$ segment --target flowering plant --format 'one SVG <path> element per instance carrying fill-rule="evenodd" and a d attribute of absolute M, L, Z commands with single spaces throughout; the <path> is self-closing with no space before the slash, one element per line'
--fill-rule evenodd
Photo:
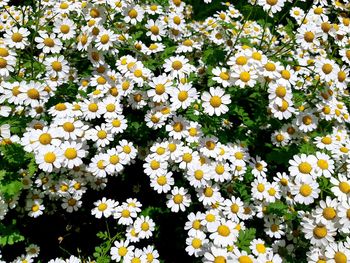
<path fill-rule="evenodd" d="M 199 1 L 67 0 L 24 1 L 20 4 L 7 0 L 0 0 L 0 243 L 1 247 L 0 262 L 154 262 L 237 262 L 241 263 L 294 262 L 329 262 L 344 263 L 350 261 L 350 178 L 349 98 L 350 34 L 349 2 L 333 0 L 260 0 L 238 1 L 234 4 L 205 0 L 206 8 Z"/>

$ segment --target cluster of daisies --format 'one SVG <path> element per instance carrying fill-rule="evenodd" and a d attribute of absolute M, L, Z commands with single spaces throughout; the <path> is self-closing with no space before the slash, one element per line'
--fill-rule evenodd
<path fill-rule="evenodd" d="M 120 261 L 133 263 L 134 262 L 149 262 L 158 263 L 159 253 L 150 245 L 141 249 L 135 247 L 132 243 L 137 243 L 141 240 L 151 238 L 155 229 L 155 222 L 148 216 L 138 215 L 141 211 L 142 204 L 136 199 L 129 198 L 124 202 L 119 205 L 119 202 L 111 199 L 102 198 L 94 203 L 95 207 L 92 209 L 91 214 L 98 218 L 104 217 L 105 218 L 113 217 L 117 222 L 120 225 L 126 226 L 126 239 L 114 241 L 114 246 L 110 249 L 111 259 L 120 263 Z"/>
<path fill-rule="evenodd" d="M 159 262 L 159 254 L 152 245 L 137 249 L 134 244 L 153 236 L 158 221 L 142 214 L 140 201 L 131 197 L 125 201 L 103 198 L 89 204 L 83 204 L 82 198 L 87 191 L 102 191 L 113 178 L 123 173 L 125 166 L 135 163 L 137 158 L 142 159 L 144 172 L 152 189 L 164 197 L 163 201 L 168 210 L 175 213 L 183 213 L 191 209 L 184 229 L 187 233 L 184 248 L 187 254 L 205 262 L 274 263 L 297 260 L 300 247 L 305 247 L 307 262 L 328 262 L 345 263 L 350 259 L 350 199 L 349 116 L 350 20 L 347 16 L 350 6 L 346 1 L 300 1 L 302 8 L 288 0 L 249 0 L 250 7 L 267 13 L 266 20 L 275 18 L 276 13 L 285 12 L 289 22 L 275 21 L 271 27 L 250 19 L 229 3 L 223 3 L 222 10 L 200 22 L 191 19 L 192 7 L 180 0 L 170 0 L 158 5 L 152 1 L 108 0 L 78 1 L 70 0 L 37 0 L 33 6 L 8 6 L 9 0 L 0 0 L 0 117 L 0 140 L 2 148 L 16 144 L 33 157 L 38 168 L 34 175 L 22 167 L 17 171 L 22 184 L 22 192 L 10 197 L 0 194 L 0 220 L 4 219 L 11 208 L 32 218 L 56 212 L 74 213 L 84 207 L 91 207 L 91 217 L 113 219 L 117 225 L 125 226 L 125 239 L 116 241 L 110 251 L 111 259 L 118 262 Z M 233 108 L 237 103 L 235 95 L 243 90 L 258 92 L 262 103 L 266 102 L 266 112 L 260 112 L 268 121 L 261 129 L 269 133 L 268 141 L 261 140 L 261 144 L 271 145 L 270 149 L 301 149 L 282 164 L 265 154 L 253 153 L 254 145 L 232 138 L 223 140 L 215 131 L 226 129 L 228 135 L 237 128 L 243 129 L 248 137 L 253 133 L 244 123 L 235 128 L 229 117 L 236 117 Z M 131 134 L 135 125 L 151 131 L 158 139 L 138 145 L 129 138 L 140 138 L 141 134 Z M 39 246 L 32 245 L 27 247 L 27 254 L 16 258 L 13 262 L 33 262 L 39 253 Z M 253 224 L 257 233 L 244 250 L 239 244 L 239 237 Z M 293 218 L 272 214 L 269 207 L 277 203 L 285 204 Z M 56 258 L 49 262 L 82 262 L 80 258 L 72 256 L 67 259 Z M 249 200 L 236 189 L 241 184 L 247 185 Z M 28 120 L 25 128 L 17 129 L 16 117 Z M 211 64 L 210 56 L 220 59 L 216 52 L 224 57 L 219 63 Z M 207 122 L 213 119 L 222 126 L 213 128 Z M 141 117 L 142 124 L 135 121 L 134 116 Z M 193 212 L 192 204 L 202 209 Z"/>

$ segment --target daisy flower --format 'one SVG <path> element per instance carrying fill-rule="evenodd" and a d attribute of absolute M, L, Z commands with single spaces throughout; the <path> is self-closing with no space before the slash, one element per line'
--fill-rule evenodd
<path fill-rule="evenodd" d="M 332 193 L 337 197 L 339 201 L 346 201 L 350 196 L 350 181 L 346 176 L 342 174 L 338 174 L 338 178 L 336 178 L 332 176 L 330 179 L 330 181 L 333 186 L 331 189 Z"/>
<path fill-rule="evenodd" d="M 222 219 L 219 221 L 216 222 L 218 223 L 208 226 L 207 227 L 209 232 L 211 233 L 209 237 L 213 242 L 216 245 L 220 247 L 232 246 L 237 239 L 238 235 L 238 231 L 235 227 L 235 223 L 229 220 Z"/>
<path fill-rule="evenodd" d="M 329 243 L 329 244 L 326 248 L 325 253 L 326 259 L 327 257 L 327 262 L 336 263 L 344 263 L 349 261 L 350 259 L 350 249 L 347 247 L 345 247 L 343 242 L 339 242 L 335 243 Z"/>
<path fill-rule="evenodd" d="M 209 240 L 205 238 L 207 237 L 206 236 L 203 232 L 199 232 L 194 235 L 191 236 L 186 239 L 186 243 L 187 247 L 185 249 L 186 251 L 190 256 L 193 255 L 196 257 L 203 256 L 205 251 L 204 248 L 209 244 Z"/>
<path fill-rule="evenodd" d="M 74 167 L 80 166 L 83 162 L 82 163 L 82 158 L 84 158 L 86 154 L 86 150 L 84 145 L 82 144 L 84 143 L 77 143 L 76 141 L 68 142 L 70 141 L 66 141 L 60 145 L 60 147 L 63 153 L 63 158 L 62 165 L 70 169 Z"/>
<path fill-rule="evenodd" d="M 95 202 L 94 203 L 95 207 L 91 210 L 91 214 L 95 216 L 96 218 L 100 218 L 103 216 L 107 218 L 113 214 L 115 207 L 115 201 L 110 199 L 108 199 L 105 197 L 102 198 L 102 199 Z"/>
<path fill-rule="evenodd" d="M 305 235 L 305 238 L 309 240 L 312 245 L 321 246 L 325 247 L 334 242 L 334 237 L 336 234 L 336 229 L 333 224 L 334 223 L 321 224 L 323 223 L 317 223 L 313 220 L 306 217 L 305 219 L 304 217 L 301 223 L 302 229 Z"/>
<path fill-rule="evenodd" d="M 187 209 L 185 208 L 189 206 L 191 202 L 191 198 L 189 194 L 186 193 L 189 191 L 182 187 L 178 188 L 176 185 L 172 190 L 170 195 L 169 193 L 167 196 L 168 201 L 166 203 L 167 207 L 171 209 L 172 212 L 179 212 L 179 210 L 184 211 Z"/>
<path fill-rule="evenodd" d="M 230 72 L 228 69 L 224 68 L 215 67 L 212 71 L 215 77 L 211 78 L 215 81 L 220 84 L 225 88 L 231 85 L 232 83 Z"/>
<path fill-rule="evenodd" d="M 133 25 L 136 25 L 136 23 L 140 22 L 143 20 L 145 11 L 144 10 L 141 6 L 137 5 L 128 5 L 123 9 L 124 21 Z"/>
<path fill-rule="evenodd" d="M 317 166 L 315 168 L 315 174 L 317 174 L 317 176 L 321 176 L 322 175 L 326 177 L 326 178 L 330 178 L 331 176 L 334 172 L 335 166 L 334 167 L 334 162 L 330 157 L 330 156 L 324 153 L 318 152 L 316 152 L 317 164 L 316 162 Z"/>
<path fill-rule="evenodd" d="M 48 34 L 47 32 L 43 31 L 39 31 L 39 36 L 37 37 L 35 37 L 35 42 L 37 42 L 38 43 L 36 47 L 41 50 L 41 48 L 44 53 L 59 53 L 62 48 L 62 43 L 60 39 L 56 37 L 56 34 L 54 33 Z"/>
<path fill-rule="evenodd" d="M 3 37 L 4 37 L 4 43 L 10 47 L 13 48 L 19 49 L 23 49 L 29 44 L 28 37 L 30 34 L 29 30 L 25 28 L 12 27 L 11 29 L 7 29 Z"/>
<path fill-rule="evenodd" d="M 180 83 L 179 85 L 170 92 L 171 96 L 170 100 L 172 103 L 172 107 L 176 110 L 180 108 L 185 109 L 189 107 L 196 99 L 197 101 L 198 95 L 197 90 L 189 83 L 184 84 Z"/>
<path fill-rule="evenodd" d="M 63 159 L 62 157 L 63 153 L 60 148 L 52 146 L 48 146 L 40 150 L 39 154 L 35 154 L 36 162 L 38 165 L 39 163 L 39 168 L 47 172 L 52 172 L 54 168 L 60 168 L 62 163 Z"/>
<path fill-rule="evenodd" d="M 224 93 L 224 90 L 218 87 L 216 88 L 210 87 L 209 92 L 203 92 L 201 98 L 203 102 L 204 112 L 210 115 L 211 116 L 215 114 L 216 116 L 220 116 L 220 115 L 225 113 L 230 109 L 226 106 L 231 103 L 230 95 Z"/>
<path fill-rule="evenodd" d="M 238 86 L 241 88 L 245 88 L 246 86 L 250 87 L 254 87 L 254 86 L 256 83 L 258 76 L 254 70 L 251 67 L 247 66 L 243 66 L 241 67 L 233 67 L 232 70 L 232 76 L 234 85 Z"/>
<path fill-rule="evenodd" d="M 125 257 L 134 250 L 134 246 L 129 245 L 130 241 L 128 240 L 122 240 L 118 241 L 118 240 L 114 242 L 114 247 L 113 245 L 110 251 L 111 257 L 111 259 L 116 261 L 117 262 L 118 262 L 123 258 Z"/>
<path fill-rule="evenodd" d="M 165 36 L 165 24 L 163 21 L 159 20 L 154 21 L 153 19 L 150 19 L 146 22 L 148 23 L 144 26 L 149 30 L 146 33 L 146 35 L 150 37 L 152 41 L 160 41 L 163 39 L 161 38 Z"/>
<path fill-rule="evenodd" d="M 174 56 L 176 57 L 172 57 L 165 59 L 165 63 L 163 65 L 164 70 L 167 74 L 169 71 L 169 76 L 173 79 L 177 77 L 182 78 L 184 78 L 186 74 L 187 75 L 188 75 L 195 70 L 195 67 L 189 64 L 189 60 L 183 56 Z"/>
<path fill-rule="evenodd" d="M 174 179 L 172 176 L 172 172 L 169 172 L 164 175 L 152 176 L 151 175 L 151 179 L 150 186 L 158 193 L 166 193 L 170 191 L 172 186 L 174 185 Z"/>
<path fill-rule="evenodd" d="M 141 239 L 145 238 L 147 239 L 151 237 L 153 235 L 152 232 L 155 228 L 155 224 L 152 219 L 148 216 L 146 216 L 146 217 L 142 215 L 136 219 L 134 223 L 134 226 L 135 230 L 138 234 Z"/>
<path fill-rule="evenodd" d="M 130 225 L 134 223 L 134 220 L 137 216 L 137 214 L 134 208 L 127 205 L 116 206 L 114 213 L 113 212 L 114 219 L 118 219 L 118 224 L 125 225 Z"/>
<path fill-rule="evenodd" d="M 295 202 L 303 204 L 308 205 L 314 202 L 314 200 L 318 198 L 320 192 L 319 185 L 317 182 L 310 177 L 305 177 L 307 178 L 299 179 L 297 178 L 294 185 L 291 185 L 291 193 L 294 197 Z"/>
<path fill-rule="evenodd" d="M 298 156 L 300 155 L 295 155 L 293 156 L 293 160 L 289 160 L 290 165 L 288 169 L 290 173 L 291 176 L 295 176 L 298 179 L 307 179 L 314 176 L 315 172 L 315 168 L 317 164 L 317 158 L 313 155 L 300 154 L 302 155 Z"/>
<path fill-rule="evenodd" d="M 66 18 L 62 20 L 60 19 L 56 19 L 54 23 L 54 25 L 53 32 L 57 34 L 62 40 L 67 40 L 71 39 L 75 36 L 76 32 L 75 33 L 76 28 L 76 24 L 71 20 L 67 18 Z"/>

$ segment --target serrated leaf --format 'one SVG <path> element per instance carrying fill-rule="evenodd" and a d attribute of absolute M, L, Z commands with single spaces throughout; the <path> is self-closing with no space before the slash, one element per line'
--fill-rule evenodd
<path fill-rule="evenodd" d="M 15 228 L 15 223 L 11 224 L 13 225 L 4 226 L 6 225 L 0 224 L 0 246 L 12 245 L 16 243 L 24 240 L 24 236 L 21 235 L 19 231 Z"/>
<path fill-rule="evenodd" d="M 288 205 L 285 204 L 281 201 L 277 201 L 273 203 L 270 203 L 267 207 L 267 213 L 272 214 L 279 216 L 282 216 L 286 214 L 288 210 Z"/>
<path fill-rule="evenodd" d="M 239 231 L 239 235 L 236 243 L 237 247 L 247 252 L 247 253 L 251 253 L 251 251 L 249 247 L 251 242 L 255 237 L 256 233 L 256 230 L 253 228 L 247 228 L 245 231 L 241 230 Z"/>

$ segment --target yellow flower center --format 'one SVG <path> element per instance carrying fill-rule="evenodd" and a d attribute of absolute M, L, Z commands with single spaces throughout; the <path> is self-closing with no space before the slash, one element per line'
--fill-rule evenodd
<path fill-rule="evenodd" d="M 102 212 L 103 211 L 107 209 L 107 204 L 103 203 L 102 203 L 98 205 L 98 210 Z"/>
<path fill-rule="evenodd" d="M 299 191 L 301 195 L 305 197 L 309 196 L 312 192 L 312 187 L 311 189 L 310 185 L 306 184 L 304 184 L 300 187 Z"/>
<path fill-rule="evenodd" d="M 0 57 L 7 57 L 9 54 L 8 49 L 4 48 L 5 47 L 0 47 Z"/>
<path fill-rule="evenodd" d="M 273 6 L 277 4 L 278 0 L 266 0 L 266 3 L 270 5 L 271 6 Z"/>
<path fill-rule="evenodd" d="M 224 166 L 219 164 L 219 166 L 218 164 L 215 168 L 215 172 L 220 175 L 224 173 L 225 171 L 225 170 Z"/>
<path fill-rule="evenodd" d="M 253 263 L 252 259 L 248 256 L 247 255 L 243 255 L 238 258 L 239 263 Z M 277 1 L 275 0 L 266 0 L 269 1 Z"/>
<path fill-rule="evenodd" d="M 217 229 L 218 234 L 225 237 L 229 236 L 230 232 L 231 234 L 229 227 L 228 227 L 225 225 L 220 225 Z"/>
<path fill-rule="evenodd" d="M 275 91 L 276 96 L 280 97 L 281 98 L 285 97 L 287 91 L 285 87 L 281 86 L 278 86 Z"/>
<path fill-rule="evenodd" d="M 107 132 L 103 130 L 99 130 L 101 131 L 98 131 L 97 136 L 99 139 L 105 139 L 107 136 Z"/>
<path fill-rule="evenodd" d="M 210 105 L 215 108 L 219 107 L 220 105 L 221 107 L 222 102 L 221 98 L 218 96 L 214 96 L 212 97 L 211 97 L 210 101 Z"/>
<path fill-rule="evenodd" d="M 244 82 L 248 82 L 250 79 L 250 73 L 248 72 L 241 72 L 240 75 L 240 80 Z"/>
<path fill-rule="evenodd" d="M 31 210 L 33 211 L 31 212 L 37 212 L 39 209 L 39 205 L 35 205 L 37 204 L 33 205 Z"/>
<path fill-rule="evenodd" d="M 174 203 L 177 204 L 181 204 L 183 201 L 183 196 L 180 194 L 176 194 L 173 198 Z"/>
<path fill-rule="evenodd" d="M 149 229 L 149 224 L 147 222 L 143 222 L 141 225 L 141 229 L 144 231 L 148 231 Z"/>
<path fill-rule="evenodd" d="M 284 136 L 281 134 L 277 134 L 275 137 L 276 141 L 278 142 L 282 142 L 284 140 Z"/>
<path fill-rule="evenodd" d="M 187 163 L 191 162 L 192 160 L 192 155 L 189 153 L 184 153 L 182 157 L 183 161 Z"/>
<path fill-rule="evenodd" d="M 5 68 L 7 65 L 7 60 L 3 59 L 5 58 L 0 58 L 0 68 Z"/>
<path fill-rule="evenodd" d="M 345 254 L 339 251 L 335 253 L 334 258 L 335 263 L 344 263 L 348 262 L 347 257 Z"/>
<path fill-rule="evenodd" d="M 202 245 L 202 241 L 200 239 L 196 238 L 195 237 L 192 241 L 192 247 L 196 249 L 199 249 Z"/>
<path fill-rule="evenodd" d="M 178 100 L 182 102 L 186 100 L 187 100 L 188 96 L 188 92 L 186 91 L 180 91 L 178 94 Z"/>
<path fill-rule="evenodd" d="M 173 125 L 173 130 L 177 132 L 181 132 L 183 130 L 183 126 L 182 123 L 178 122 Z"/>
<path fill-rule="evenodd" d="M 314 33 L 310 31 L 306 32 L 304 34 L 304 40 L 309 43 L 313 42 L 313 41 L 315 37 Z"/>
<path fill-rule="evenodd" d="M 322 169 L 323 170 L 327 170 L 329 166 L 328 162 L 326 161 L 328 160 L 326 160 L 321 159 L 317 161 L 317 163 L 318 167 Z"/>
<path fill-rule="evenodd" d="M 72 148 L 68 148 L 66 149 L 64 154 L 66 158 L 71 160 L 72 159 L 76 158 L 77 157 L 77 153 L 76 149 Z"/>
<path fill-rule="evenodd" d="M 135 9 L 131 9 L 128 13 L 129 17 L 133 19 L 137 17 L 138 13 Z"/>
<path fill-rule="evenodd" d="M 253 52 L 252 57 L 255 61 L 256 60 L 260 61 L 262 59 L 262 55 L 258 52 Z"/>
<path fill-rule="evenodd" d="M 60 71 L 62 70 L 62 66 L 61 62 L 57 61 L 53 61 L 55 62 L 52 62 L 51 66 L 54 71 Z"/>
<path fill-rule="evenodd" d="M 265 189 L 265 188 L 264 184 L 260 183 L 257 185 L 257 189 L 261 194 Z"/>
<path fill-rule="evenodd" d="M 38 90 L 34 88 L 32 88 L 28 90 L 27 93 L 28 97 L 31 99 L 36 100 L 40 98 L 40 94 Z"/>
<path fill-rule="evenodd" d="M 157 183 L 162 186 L 164 186 L 167 182 L 167 180 L 165 176 L 159 176 L 157 179 Z"/>
<path fill-rule="evenodd" d="M 108 42 L 110 38 L 108 34 L 105 34 L 100 37 L 100 42 L 103 44 L 109 43 Z"/>
<path fill-rule="evenodd" d="M 197 180 L 201 180 L 203 178 L 204 174 L 202 170 L 197 170 L 194 172 L 194 176 Z"/>
<path fill-rule="evenodd" d="M 226 258 L 223 256 L 216 256 L 214 260 L 214 263 L 226 263 Z"/>
<path fill-rule="evenodd" d="M 321 141 L 323 144 L 327 144 L 328 145 L 332 143 L 332 139 L 329 137 L 323 137 L 321 140 Z"/>
<path fill-rule="evenodd" d="M 266 248 L 264 244 L 257 244 L 256 246 L 256 250 L 260 253 L 264 254 L 266 252 Z"/>
<path fill-rule="evenodd" d="M 290 72 L 287 70 L 282 70 L 281 73 L 281 75 L 284 79 L 289 80 L 291 76 Z"/>
<path fill-rule="evenodd" d="M 210 187 L 206 187 L 204 190 L 204 195 L 207 197 L 211 197 L 212 196 L 214 192 L 212 188 Z"/>
<path fill-rule="evenodd" d="M 322 66 L 322 71 L 326 74 L 328 74 L 332 72 L 333 68 L 333 66 L 331 64 L 327 63 Z"/>
<path fill-rule="evenodd" d="M 342 192 L 346 194 L 350 193 L 350 187 L 349 183 L 345 182 L 340 182 L 339 184 L 339 188 L 341 191 Z"/>
<path fill-rule="evenodd" d="M 172 68 L 175 70 L 180 70 L 182 67 L 183 66 L 181 61 L 176 61 L 172 62 Z"/>
<path fill-rule="evenodd" d="M 50 38 L 45 38 L 43 42 L 45 46 L 49 47 L 53 47 L 54 45 L 54 40 Z"/>
<path fill-rule="evenodd" d="M 98 109 L 98 105 L 95 103 L 90 103 L 88 106 L 88 110 L 92 112 L 96 112 Z"/>
<path fill-rule="evenodd" d="M 156 170 L 159 169 L 160 165 L 160 163 L 158 161 L 154 160 L 152 160 L 150 164 L 150 166 L 152 170 Z"/>
<path fill-rule="evenodd" d="M 103 77 L 101 76 L 96 79 L 98 80 L 96 80 L 99 85 L 103 85 L 108 81 Z"/>
<path fill-rule="evenodd" d="M 274 64 L 270 62 L 269 62 L 265 64 L 265 69 L 268 71 L 275 71 L 276 69 L 276 68 L 275 64 Z"/>
<path fill-rule="evenodd" d="M 157 84 L 155 87 L 155 91 L 157 95 L 160 95 L 164 93 L 165 91 L 165 85 L 161 84 Z"/>
<path fill-rule="evenodd" d="M 313 233 L 314 237 L 318 238 L 316 239 L 321 239 L 325 237 L 326 236 L 328 232 L 327 233 L 327 228 L 323 226 L 317 226 L 313 229 Z"/>
<path fill-rule="evenodd" d="M 304 174 L 309 174 L 311 172 L 312 168 L 312 166 L 307 162 L 301 162 L 298 166 L 299 171 Z"/>
<path fill-rule="evenodd" d="M 158 27 L 154 25 L 155 26 L 151 26 L 150 29 L 151 33 L 152 31 L 152 34 L 157 35 L 159 34 L 159 27 Z"/>
<path fill-rule="evenodd" d="M 173 19 L 173 22 L 177 25 L 179 25 L 181 22 L 181 18 L 179 16 L 175 16 Z"/>
<path fill-rule="evenodd" d="M 70 27 L 67 25 L 61 25 L 60 27 L 60 31 L 64 34 L 66 34 L 70 31 Z"/>
<path fill-rule="evenodd" d="M 52 138 L 50 134 L 48 133 L 44 133 L 40 135 L 39 138 L 39 142 L 44 145 L 46 145 L 50 143 L 51 143 Z"/>
<path fill-rule="evenodd" d="M 109 112 L 114 112 L 116 107 L 115 108 L 115 104 L 109 103 L 111 104 L 106 105 L 106 110 Z"/>
<path fill-rule="evenodd" d="M 239 209 L 239 206 L 238 205 L 234 203 L 235 204 L 233 204 L 230 206 L 231 212 L 235 214 L 238 213 Z"/>
<path fill-rule="evenodd" d="M 56 161 L 56 156 L 53 152 L 49 152 L 45 154 L 44 157 L 44 161 L 47 163 L 54 163 L 55 159 Z"/>
<path fill-rule="evenodd" d="M 14 42 L 20 42 L 24 39 L 23 38 L 22 34 L 21 34 L 17 32 L 15 34 L 14 32 L 11 38 L 13 41 Z"/>
<path fill-rule="evenodd" d="M 126 255 L 128 251 L 126 247 L 120 247 L 118 250 L 118 254 L 123 257 Z"/>
<path fill-rule="evenodd" d="M 192 224 L 192 228 L 196 230 L 199 230 L 201 226 L 201 224 L 199 220 L 194 220 Z"/>
<path fill-rule="evenodd" d="M 336 215 L 336 210 L 334 208 L 330 207 L 327 207 L 323 209 L 323 217 L 328 220 L 332 220 L 336 217 L 337 213 Z"/>
<path fill-rule="evenodd" d="M 229 80 L 230 78 L 230 76 L 228 72 L 221 72 L 219 76 L 222 80 Z"/>
<path fill-rule="evenodd" d="M 111 155 L 109 159 L 110 163 L 114 165 L 119 163 L 119 157 L 116 155 Z"/>
<path fill-rule="evenodd" d="M 271 231 L 273 232 L 277 232 L 279 230 L 279 226 L 275 224 L 272 224 L 271 227 Z"/>

